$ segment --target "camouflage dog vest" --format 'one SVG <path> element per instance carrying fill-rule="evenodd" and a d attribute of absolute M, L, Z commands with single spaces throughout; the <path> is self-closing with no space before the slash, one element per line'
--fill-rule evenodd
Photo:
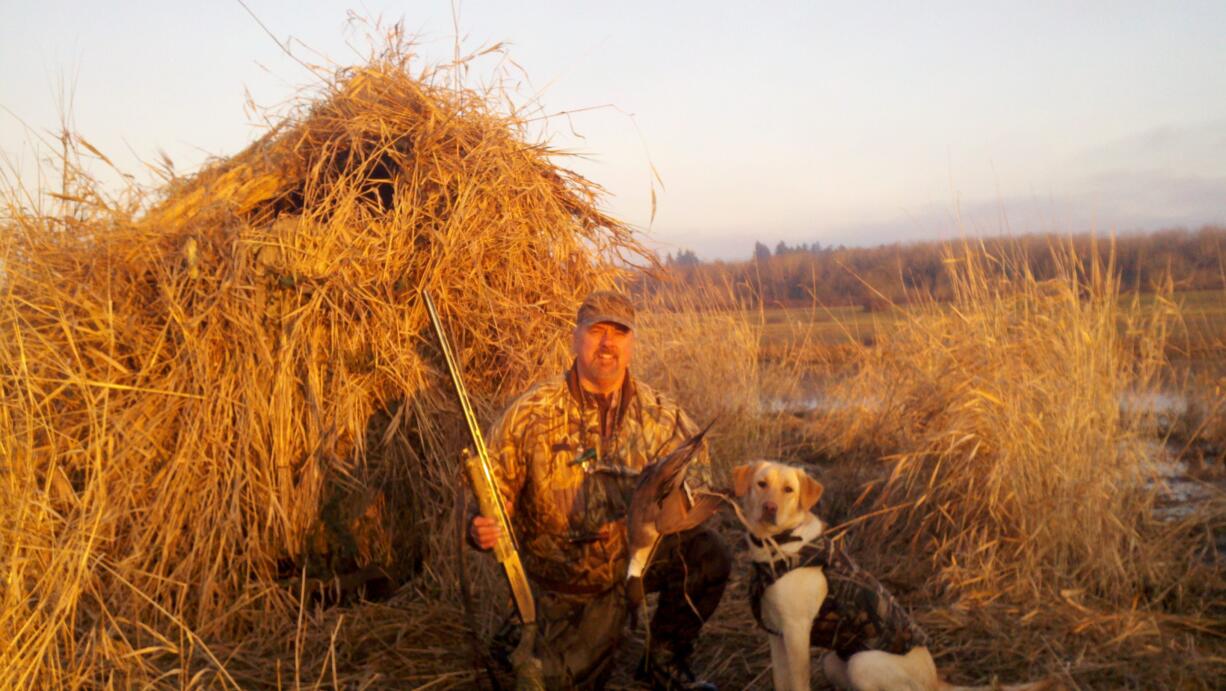
<path fill-rule="evenodd" d="M 877 579 L 859 567 L 839 543 L 824 536 L 820 536 L 802 545 L 795 555 L 782 554 L 772 545 L 771 552 L 776 556 L 770 561 L 753 561 L 749 586 L 749 595 L 752 612 L 760 627 L 773 635 L 781 635 L 766 624 L 762 618 L 761 601 L 766 589 L 789 571 L 803 567 L 821 566 L 828 583 L 828 593 L 811 628 L 810 645 L 832 650 L 845 660 L 855 653 L 867 650 L 880 650 L 903 655 L 912 647 L 928 645 L 928 637 L 914 622 L 902 607 Z M 774 538 L 775 545 L 802 540 L 788 530 Z M 767 542 L 749 534 L 749 541 L 758 547 L 766 547 Z"/>

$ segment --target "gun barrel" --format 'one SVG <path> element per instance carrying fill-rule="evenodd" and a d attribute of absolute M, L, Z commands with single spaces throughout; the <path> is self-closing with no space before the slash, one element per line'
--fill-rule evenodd
<path fill-rule="evenodd" d="M 524 624 L 535 623 L 535 603 L 519 554 L 513 529 L 493 475 L 487 449 L 475 414 L 471 406 L 458 363 L 454 357 L 437 311 L 427 291 L 423 289 L 421 293 L 433 329 L 435 333 L 468 427 L 471 442 L 476 453 L 466 460 L 466 470 L 482 515 L 498 522 L 502 533 L 494 548 L 495 556 L 504 569 L 518 611 Z"/>

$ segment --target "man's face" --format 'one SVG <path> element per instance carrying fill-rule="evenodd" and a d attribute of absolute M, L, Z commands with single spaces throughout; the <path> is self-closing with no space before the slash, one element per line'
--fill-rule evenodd
<path fill-rule="evenodd" d="M 634 334 L 625 327 L 611 322 L 600 322 L 590 325 L 577 327 L 574 332 L 572 345 L 576 358 L 579 376 L 586 388 L 597 393 L 607 393 L 617 389 L 623 380 L 633 352 Z"/>

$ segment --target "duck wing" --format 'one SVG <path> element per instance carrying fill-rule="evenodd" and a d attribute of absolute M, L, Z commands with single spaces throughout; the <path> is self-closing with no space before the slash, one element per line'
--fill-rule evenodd
<path fill-rule="evenodd" d="M 661 520 L 668 525 L 684 524 L 684 518 L 692 509 L 690 498 L 683 487 L 685 476 L 691 462 L 696 458 L 711 424 L 705 427 L 667 455 L 644 468 L 634 492 L 628 514 L 628 527 L 632 534 L 641 534 L 642 527 L 647 527 L 649 532 L 657 534 L 676 531 L 659 530 Z"/>
<path fill-rule="evenodd" d="M 684 492 L 676 492 L 665 500 L 656 520 L 656 528 L 661 535 L 669 534 L 691 529 L 700 525 L 718 510 L 721 502 L 720 498 L 714 494 L 700 493 L 694 499 L 691 505 Z"/>
<path fill-rule="evenodd" d="M 680 489 L 682 483 L 689 466 L 702 446 L 705 436 L 715 421 L 711 422 L 704 428 L 684 442 L 669 454 L 653 463 L 650 467 L 654 470 L 652 482 L 654 486 L 651 496 L 656 503 L 662 506 L 666 497 Z"/>

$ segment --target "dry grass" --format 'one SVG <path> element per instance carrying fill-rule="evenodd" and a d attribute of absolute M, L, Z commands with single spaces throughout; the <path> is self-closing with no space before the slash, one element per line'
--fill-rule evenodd
<path fill-rule="evenodd" d="M 416 573 L 416 590 L 456 603 L 455 532 L 444 529 L 455 509 L 458 415 L 443 384 L 417 292 L 430 286 L 450 329 L 477 404 L 485 416 L 535 379 L 564 365 L 564 341 L 541 336 L 564 331 L 585 292 L 613 284 L 625 259 L 645 256 L 626 227 L 598 211 L 599 188 L 554 164 L 554 151 L 526 140 L 526 121 L 495 91 L 457 89 L 451 77 L 461 64 L 410 75 L 408 50 L 396 41 L 368 65 L 343 72 L 244 152 L 161 189 L 154 203 L 107 199 L 67 151 L 58 210 L 34 208 L 24 190 L 9 190 L 0 239 L 0 459 L 0 506 L 0 687 L 250 686 L 295 679 L 310 685 L 361 672 L 337 663 L 355 638 L 351 627 L 372 612 L 359 608 L 344 625 L 313 614 L 315 586 L 333 573 L 375 566 L 397 583 Z M 415 622 L 399 622 L 397 636 L 412 638 Z"/>
<path fill-rule="evenodd" d="M 796 359 L 763 352 L 762 314 L 739 303 L 736 292 L 726 285 L 687 286 L 683 291 L 657 291 L 644 297 L 638 340 L 640 353 L 635 370 L 647 381 L 673 395 L 700 425 L 716 420 L 710 436 L 716 478 L 728 478 L 730 467 L 746 457 L 779 455 L 782 451 L 784 418 L 770 409 L 769 401 L 797 396 Z M 802 342 L 789 347 L 804 347 Z"/>
<path fill-rule="evenodd" d="M 57 209 L 36 208 L 22 190 L 11 190 L 0 231 L 0 459 L 0 687 L 472 688 L 484 677 L 473 665 L 459 579 L 474 587 L 477 634 L 487 636 L 507 606 L 490 561 L 459 549 L 456 453 L 463 437 L 414 294 L 429 285 L 444 311 L 481 418 L 565 361 L 563 334 L 583 293 L 615 282 L 624 258 L 642 255 L 627 229 L 599 212 L 597 187 L 555 166 L 546 147 L 525 142 L 524 120 L 496 92 L 456 89 L 451 67 L 409 75 L 407 52 L 396 44 L 365 67 L 347 71 L 250 149 L 164 188 L 156 200 L 105 197 L 68 155 Z M 1037 283 L 1013 261 L 966 248 L 947 262 L 959 291 L 953 305 L 926 304 L 870 325 L 877 346 L 850 337 L 834 359 L 824 353 L 830 332 L 798 332 L 779 343 L 767 314 L 746 308 L 744 286 L 652 293 L 643 307 L 638 374 L 676 397 L 700 422 L 719 417 L 712 445 L 720 471 L 750 455 L 821 459 L 830 490 L 820 509 L 832 518 L 874 515 L 851 528 L 858 557 L 896 587 L 938 640 L 938 661 L 959 681 L 1055 675 L 1081 687 L 1220 687 L 1226 658 L 1223 565 L 1211 541 L 1226 532 L 1226 502 L 1216 500 L 1177 523 L 1155 520 L 1150 447 L 1154 420 L 1120 411 L 1121 397 L 1148 388 L 1162 376 L 1169 328 L 1180 312 L 1167 294 L 1151 305 L 1122 304 L 1110 267 L 1076 265 L 1064 251 L 1062 279 Z M 736 579 L 698 649 L 700 665 L 727 687 L 765 688 L 767 655 Z M 371 566 L 406 584 L 387 602 L 331 605 L 328 576 Z M 799 421 L 773 402 L 803 400 L 817 381 L 829 383 L 817 420 Z M 628 686 L 633 644 L 614 683 Z M 722 519 L 729 541 L 738 540 L 734 522 Z"/>
<path fill-rule="evenodd" d="M 857 513 L 877 514 L 853 532 L 869 563 L 916 590 L 911 596 L 931 611 L 924 617 L 962 662 L 981 672 L 1062 672 L 1080 684 L 1141 687 L 1214 686 L 1222 680 L 1222 562 L 1213 545 L 1213 526 L 1222 523 L 1220 503 L 1174 523 L 1158 521 L 1152 513 L 1160 482 L 1153 464 L 1154 420 L 1146 410 L 1121 407 L 1127 397 L 1152 391 L 1165 369 L 1166 340 L 1179 311 L 1167 294 L 1156 297 L 1157 307 L 1122 301 L 1111 263 L 1080 266 L 1066 248 L 1052 248 L 1061 278 L 1040 283 L 1027 274 L 1021 257 L 995 257 L 966 246 L 946 259 L 957 291 L 953 304 L 915 307 L 865 351 L 856 375 L 834 387 L 831 404 L 814 423 L 817 441 L 828 458 L 878 456 L 882 473 L 863 486 Z M 846 467 L 832 474 L 856 477 Z"/>
<path fill-rule="evenodd" d="M 1128 404 L 1171 385 L 1170 334 L 1184 332 L 1184 311 L 1169 291 L 1142 297 L 1122 295 L 1105 247 L 1101 264 L 1079 265 L 1067 248 L 1051 248 L 1062 278 L 1041 283 L 1025 273 L 1021 257 L 993 257 L 974 247 L 961 247 L 946 261 L 959 293 L 951 305 L 916 297 L 914 307 L 892 310 L 870 326 L 876 337 L 867 344 L 847 336 L 832 353 L 830 329 L 858 329 L 864 316 L 847 321 L 816 306 L 807 315 L 789 315 L 788 336 L 779 337 L 778 312 L 761 312 L 737 302 L 746 290 L 707 285 L 692 292 L 653 289 L 642 341 L 646 361 L 640 371 L 703 416 L 726 412 L 714 439 L 715 462 L 723 469 L 747 457 L 776 455 L 816 463 L 829 488 L 819 508 L 825 517 L 847 522 L 856 555 L 902 596 L 937 641 L 938 662 L 947 674 L 964 684 L 1054 677 L 1075 688 L 1215 688 L 1226 678 L 1225 582 L 1219 543 L 1226 534 L 1226 502 L 1218 489 L 1182 519 L 1163 519 L 1154 510 L 1164 485 L 1155 462 L 1162 435 L 1152 410 Z M 705 670 L 734 688 L 768 688 L 765 640 L 755 634 L 738 574 L 698 651 Z M 785 411 L 814 402 L 819 409 L 802 420 Z M 735 545 L 740 531 L 725 520 L 724 532 Z"/>

